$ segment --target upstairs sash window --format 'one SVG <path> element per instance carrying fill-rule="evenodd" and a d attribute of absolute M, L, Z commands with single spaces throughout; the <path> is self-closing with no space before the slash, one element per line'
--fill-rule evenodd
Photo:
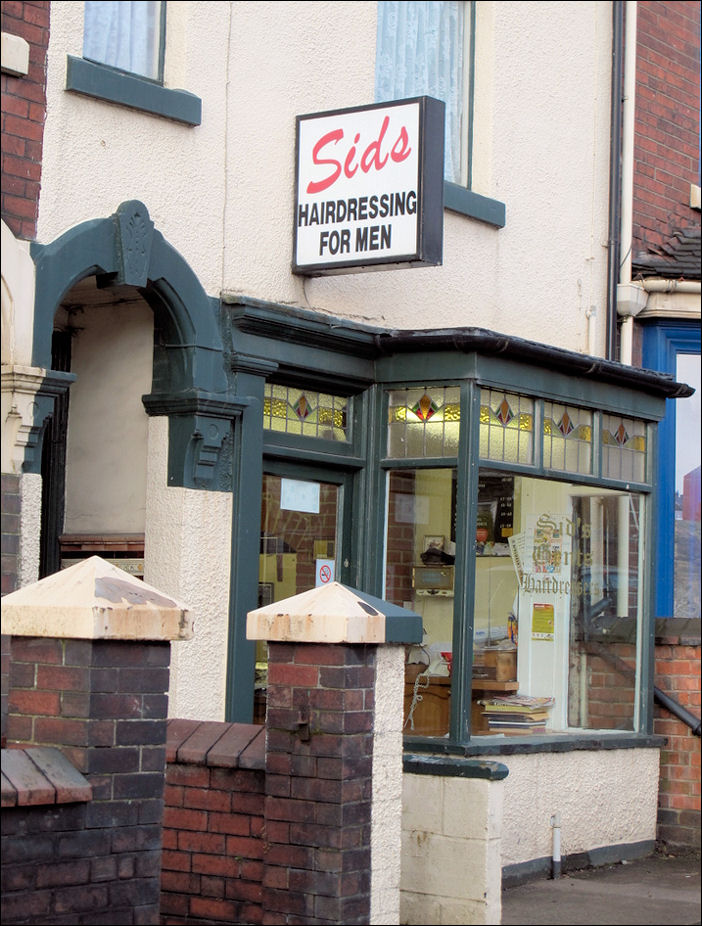
<path fill-rule="evenodd" d="M 469 16 L 465 2 L 400 2 L 389 0 L 378 4 L 378 18 L 376 60 L 376 101 L 383 102 L 425 95 L 443 100 L 446 106 L 445 152 L 445 180 L 468 187 L 468 60 Z"/>
<path fill-rule="evenodd" d="M 124 0 L 117 2 L 85 2 L 83 58 L 160 82 L 163 75 L 163 27 L 165 14 L 163 2 L 131 2 Z"/>

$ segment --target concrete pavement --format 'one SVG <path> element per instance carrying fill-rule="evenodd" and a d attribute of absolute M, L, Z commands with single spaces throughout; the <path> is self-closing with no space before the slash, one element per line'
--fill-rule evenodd
<path fill-rule="evenodd" d="M 502 926 L 627 926 L 688 926 L 701 923 L 700 855 L 691 852 L 678 855 L 657 854 L 645 859 L 565 873 L 559 880 L 544 879 L 504 890 L 502 898 Z"/>

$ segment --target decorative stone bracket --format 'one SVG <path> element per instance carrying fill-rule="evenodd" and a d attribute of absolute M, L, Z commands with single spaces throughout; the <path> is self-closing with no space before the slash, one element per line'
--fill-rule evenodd
<path fill-rule="evenodd" d="M 33 367 L 15 365 L 2 368 L 2 471 L 10 473 L 39 472 L 41 464 L 41 439 L 46 420 L 53 412 L 55 398 L 64 393 L 75 379 L 75 375 Z"/>
<path fill-rule="evenodd" d="M 245 397 L 238 397 L 228 400 L 200 393 L 183 396 L 176 396 L 152 394 L 141 397 L 148 415 L 153 416 L 167 416 L 169 421 L 168 486 L 179 487 L 228 491 L 232 485 L 232 421 L 241 415 L 251 401 Z"/>

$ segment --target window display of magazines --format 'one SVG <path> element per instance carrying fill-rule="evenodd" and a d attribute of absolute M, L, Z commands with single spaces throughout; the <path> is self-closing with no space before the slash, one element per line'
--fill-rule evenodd
<path fill-rule="evenodd" d="M 551 697 L 535 697 L 517 694 L 509 696 L 497 696 L 479 701 L 484 708 L 482 715 L 488 726 L 489 731 L 494 733 L 515 734 L 532 734 L 545 733 L 549 712 L 556 700 Z"/>

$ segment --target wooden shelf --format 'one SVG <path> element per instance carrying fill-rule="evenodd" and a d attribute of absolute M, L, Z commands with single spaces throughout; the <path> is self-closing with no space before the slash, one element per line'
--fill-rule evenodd
<path fill-rule="evenodd" d="M 516 680 L 506 681 L 500 681 L 485 679 L 473 678 L 472 683 L 472 690 L 505 692 L 518 692 L 519 684 Z"/>

